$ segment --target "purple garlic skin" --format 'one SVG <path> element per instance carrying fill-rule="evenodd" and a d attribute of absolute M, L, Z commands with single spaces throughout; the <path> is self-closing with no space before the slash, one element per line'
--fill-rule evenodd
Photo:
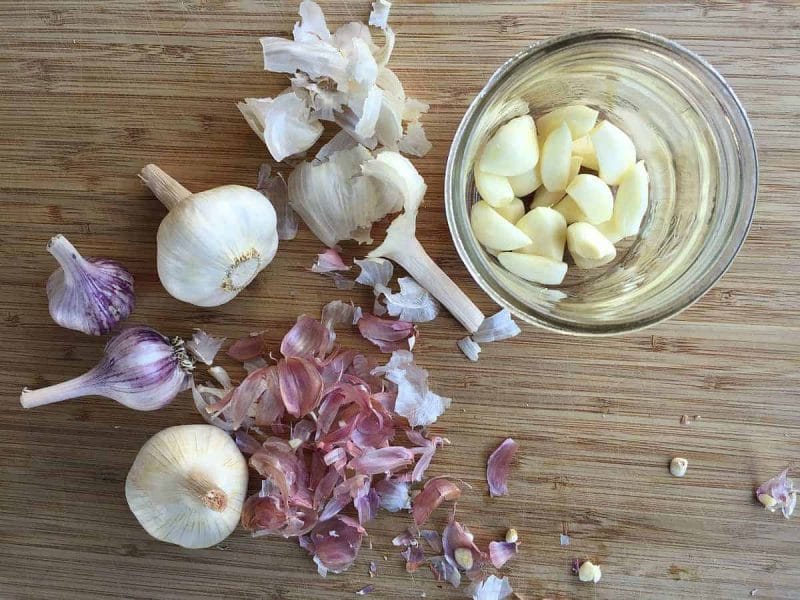
<path fill-rule="evenodd" d="M 137 326 L 125 329 L 107 344 L 104 357 L 97 365 L 85 374 L 68 381 L 37 390 L 23 390 L 20 399 L 23 408 L 31 408 L 89 395 L 96 395 L 108 397 L 132 409 L 146 411 L 159 409 L 171 402 L 178 393 L 189 388 L 192 383 L 193 360 L 187 355 L 182 338 L 169 339 L 149 327 Z"/>
<path fill-rule="evenodd" d="M 102 335 L 108 333 L 121 321 L 129 316 L 134 306 L 134 278 L 126 268 L 116 261 L 99 258 L 83 258 L 64 235 L 57 235 L 49 241 L 47 248 L 61 266 L 48 278 L 47 287 L 50 315 L 56 323 L 63 327 L 92 335 Z"/>

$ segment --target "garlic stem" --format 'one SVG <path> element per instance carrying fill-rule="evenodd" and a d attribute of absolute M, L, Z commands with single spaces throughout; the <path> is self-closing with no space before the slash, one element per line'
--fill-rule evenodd
<path fill-rule="evenodd" d="M 148 164 L 141 171 L 139 175 L 143 182 L 164 205 L 168 210 L 172 210 L 182 201 L 192 195 L 192 193 L 155 164 Z"/>
<path fill-rule="evenodd" d="M 441 269 L 430 257 L 415 236 L 403 238 L 402 243 L 385 244 L 369 255 L 388 258 L 399 264 L 424 288 L 440 301 L 461 324 L 471 333 L 476 332 L 485 318 L 482 312 L 469 298 Z"/>
<path fill-rule="evenodd" d="M 95 389 L 93 380 L 95 375 L 91 371 L 70 380 L 43 388 L 32 390 L 24 389 L 20 397 L 21 405 L 25 408 L 32 408 L 97 393 L 99 390 Z"/>
<path fill-rule="evenodd" d="M 57 261 L 62 268 L 64 273 L 65 281 L 69 282 L 73 281 L 75 277 L 85 265 L 85 260 L 67 238 L 60 234 L 51 238 L 47 245 L 47 249 L 50 253 Z"/>
<path fill-rule="evenodd" d="M 217 512 L 221 512 L 226 509 L 228 502 L 227 494 L 202 475 L 193 473 L 190 474 L 181 482 L 186 491 L 196 497 L 208 508 Z"/>

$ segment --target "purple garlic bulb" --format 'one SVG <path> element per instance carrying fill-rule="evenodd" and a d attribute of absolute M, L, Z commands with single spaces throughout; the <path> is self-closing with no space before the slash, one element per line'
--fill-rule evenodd
<path fill-rule="evenodd" d="M 129 316 L 134 306 L 133 277 L 129 271 L 116 261 L 99 258 L 83 258 L 64 235 L 56 235 L 49 242 L 47 248 L 61 266 L 48 278 L 47 287 L 50 315 L 56 323 L 63 327 L 94 335 L 101 335 L 107 333 Z"/>
<path fill-rule="evenodd" d="M 20 398 L 23 408 L 31 408 L 89 395 L 96 395 L 108 397 L 132 409 L 146 411 L 159 409 L 171 402 L 177 394 L 191 386 L 194 362 L 189 356 L 180 337 L 169 339 L 149 327 L 138 326 L 125 329 L 110 341 L 106 346 L 104 358 L 87 373 L 68 381 L 37 390 L 24 389 Z"/>

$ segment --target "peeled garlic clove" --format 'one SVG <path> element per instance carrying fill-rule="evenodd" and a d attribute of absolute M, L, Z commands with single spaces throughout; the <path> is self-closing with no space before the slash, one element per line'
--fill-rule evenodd
<path fill-rule="evenodd" d="M 587 218 L 575 201 L 569 196 L 565 196 L 562 200 L 555 205 L 553 209 L 560 213 L 565 219 L 567 224 L 571 224 L 579 222 L 588 222 Z"/>
<path fill-rule="evenodd" d="M 554 131 L 559 128 L 562 123 L 566 123 L 570 130 L 573 140 L 586 135 L 594 127 L 600 112 L 586 106 L 580 105 L 572 105 L 556 109 L 536 120 L 536 126 L 539 133 L 540 137 L 545 138 Z"/>
<path fill-rule="evenodd" d="M 535 167 L 539 159 L 539 150 L 535 124 L 533 118 L 528 115 L 523 115 L 512 120 L 501 126 L 485 146 L 479 162 L 478 167 L 481 171 L 506 176 L 518 175 Z"/>
<path fill-rule="evenodd" d="M 530 211 L 516 223 L 516 227 L 532 238 L 532 243 L 518 250 L 523 253 L 547 257 L 557 261 L 562 261 L 566 239 L 567 223 L 563 216 L 553 208 L 539 207 Z"/>
<path fill-rule="evenodd" d="M 542 207 L 550 207 L 555 205 L 564 198 L 566 193 L 564 190 L 551 192 L 546 187 L 542 186 L 536 190 L 531 207 L 533 208 Z M 578 175 L 582 162 L 581 157 L 572 156 L 570 160 L 569 182 Z"/>
<path fill-rule="evenodd" d="M 614 198 L 609 186 L 598 177 L 590 174 L 578 174 L 570 183 L 566 191 L 569 197 L 571 197 L 586 216 L 589 223 L 594 224 L 601 223 L 611 218 L 614 206 Z"/>
<path fill-rule="evenodd" d="M 514 199 L 515 195 L 507 177 L 481 171 L 476 167 L 474 170 L 474 177 L 476 188 L 481 198 L 494 207 L 498 207 L 507 205 Z"/>
<path fill-rule="evenodd" d="M 499 214 L 486 201 L 481 201 L 472 206 L 471 219 L 471 225 L 478 241 L 485 246 L 498 250 L 507 251 L 523 247 L 531 243 L 531 239 Z"/>
<path fill-rule="evenodd" d="M 617 127 L 606 121 L 602 121 L 592 132 L 590 136 L 598 161 L 600 178 L 609 185 L 618 185 L 626 172 L 636 163 L 636 150 L 630 137 Z"/>
<path fill-rule="evenodd" d="M 495 211 L 508 221 L 511 223 L 516 224 L 519 219 L 522 218 L 525 213 L 525 206 L 521 199 L 515 197 L 510 203 L 499 207 L 494 207 Z"/>
<path fill-rule="evenodd" d="M 276 213 L 268 199 L 256 190 L 236 185 L 228 185 L 193 194 L 155 165 L 147 165 L 139 175 L 145 183 L 170 211 L 160 225 L 157 237 L 158 248 L 157 259 L 159 277 L 167 292 L 179 300 L 203 307 L 218 306 L 231 300 L 255 278 L 273 259 L 278 245 Z"/>
<path fill-rule="evenodd" d="M 567 263 L 556 261 L 545 257 L 515 252 L 503 252 L 498 255 L 498 259 L 502 266 L 512 273 L 528 281 L 548 285 L 559 285 L 563 280 L 567 271 Z"/>
<path fill-rule="evenodd" d="M 148 440 L 139 452 L 127 476 L 125 490 L 127 502 L 135 517 L 148 533 L 156 539 L 188 548 L 206 548 L 219 543 L 229 536 L 238 524 L 247 489 L 248 474 L 246 462 L 232 438 L 219 428 L 208 424 L 174 426 L 163 430 Z"/>
<path fill-rule="evenodd" d="M 101 335 L 107 333 L 130 315 L 134 305 L 134 279 L 130 272 L 118 262 L 106 259 L 82 257 L 71 243 L 61 234 L 50 239 L 47 248 L 61 266 L 48 278 L 47 289 L 50 315 L 56 323 L 63 327 L 83 332 L 90 335 Z"/>
<path fill-rule="evenodd" d="M 569 182 L 571 159 L 572 139 L 570 131 L 566 123 L 563 123 L 549 135 L 543 145 L 540 169 L 542 181 L 546 189 L 552 192 L 565 190 Z"/>
<path fill-rule="evenodd" d="M 615 201 L 612 219 L 623 237 L 634 235 L 638 233 L 643 218 L 647 210 L 648 200 L 649 176 L 642 160 L 624 175 L 620 182 Z"/>
<path fill-rule="evenodd" d="M 576 265 L 582 268 L 593 268 L 608 263 L 616 257 L 616 250 L 613 244 L 595 227 L 588 223 L 580 222 L 570 225 L 567 229 L 567 245 Z"/>
<path fill-rule="evenodd" d="M 573 141 L 572 150 L 573 156 L 579 156 L 582 160 L 582 166 L 588 169 L 595 171 L 599 171 L 599 166 L 594 148 L 589 135 L 586 135 Z"/>
<path fill-rule="evenodd" d="M 512 176 L 507 179 L 515 196 L 520 197 L 526 196 L 534 191 L 541 186 L 541 179 L 538 168 L 533 168 L 519 175 Z"/>

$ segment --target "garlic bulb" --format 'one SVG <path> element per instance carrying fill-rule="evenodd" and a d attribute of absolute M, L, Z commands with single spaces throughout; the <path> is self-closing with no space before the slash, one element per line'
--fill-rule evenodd
<path fill-rule="evenodd" d="M 139 452 L 127 476 L 125 492 L 128 504 L 135 517 L 148 533 L 156 539 L 188 548 L 206 548 L 219 543 L 233 532 L 239 520 L 247 489 L 248 474 L 246 462 L 232 438 L 218 428 L 209 424 L 175 426 L 162 430 L 147 441 Z"/>
<path fill-rule="evenodd" d="M 155 165 L 150 164 L 141 171 L 140 176 L 146 185 L 170 211 L 160 225 L 157 237 L 158 248 L 157 257 L 158 274 L 162 284 L 170 295 L 182 301 L 204 307 L 218 306 L 231 300 L 257 276 L 273 259 L 278 245 L 275 210 L 263 194 L 244 186 L 228 185 L 193 194 Z"/>
<path fill-rule="evenodd" d="M 89 395 L 98 395 L 110 398 L 129 408 L 146 411 L 159 409 L 171 402 L 178 394 L 191 386 L 194 361 L 187 353 L 184 341 L 178 337 L 170 339 L 149 327 L 135 326 L 123 330 L 106 345 L 104 357 L 98 364 L 86 373 L 68 381 L 35 390 L 24 389 L 20 397 L 21 405 L 25 408 L 32 408 Z"/>
<path fill-rule="evenodd" d="M 83 258 L 64 235 L 55 235 L 46 247 L 61 266 L 48 278 L 47 289 L 50 315 L 56 323 L 63 327 L 83 332 L 90 335 L 101 335 L 107 333 L 130 315 L 134 305 L 133 277 L 129 271 L 116 261 L 98 258 Z"/>

